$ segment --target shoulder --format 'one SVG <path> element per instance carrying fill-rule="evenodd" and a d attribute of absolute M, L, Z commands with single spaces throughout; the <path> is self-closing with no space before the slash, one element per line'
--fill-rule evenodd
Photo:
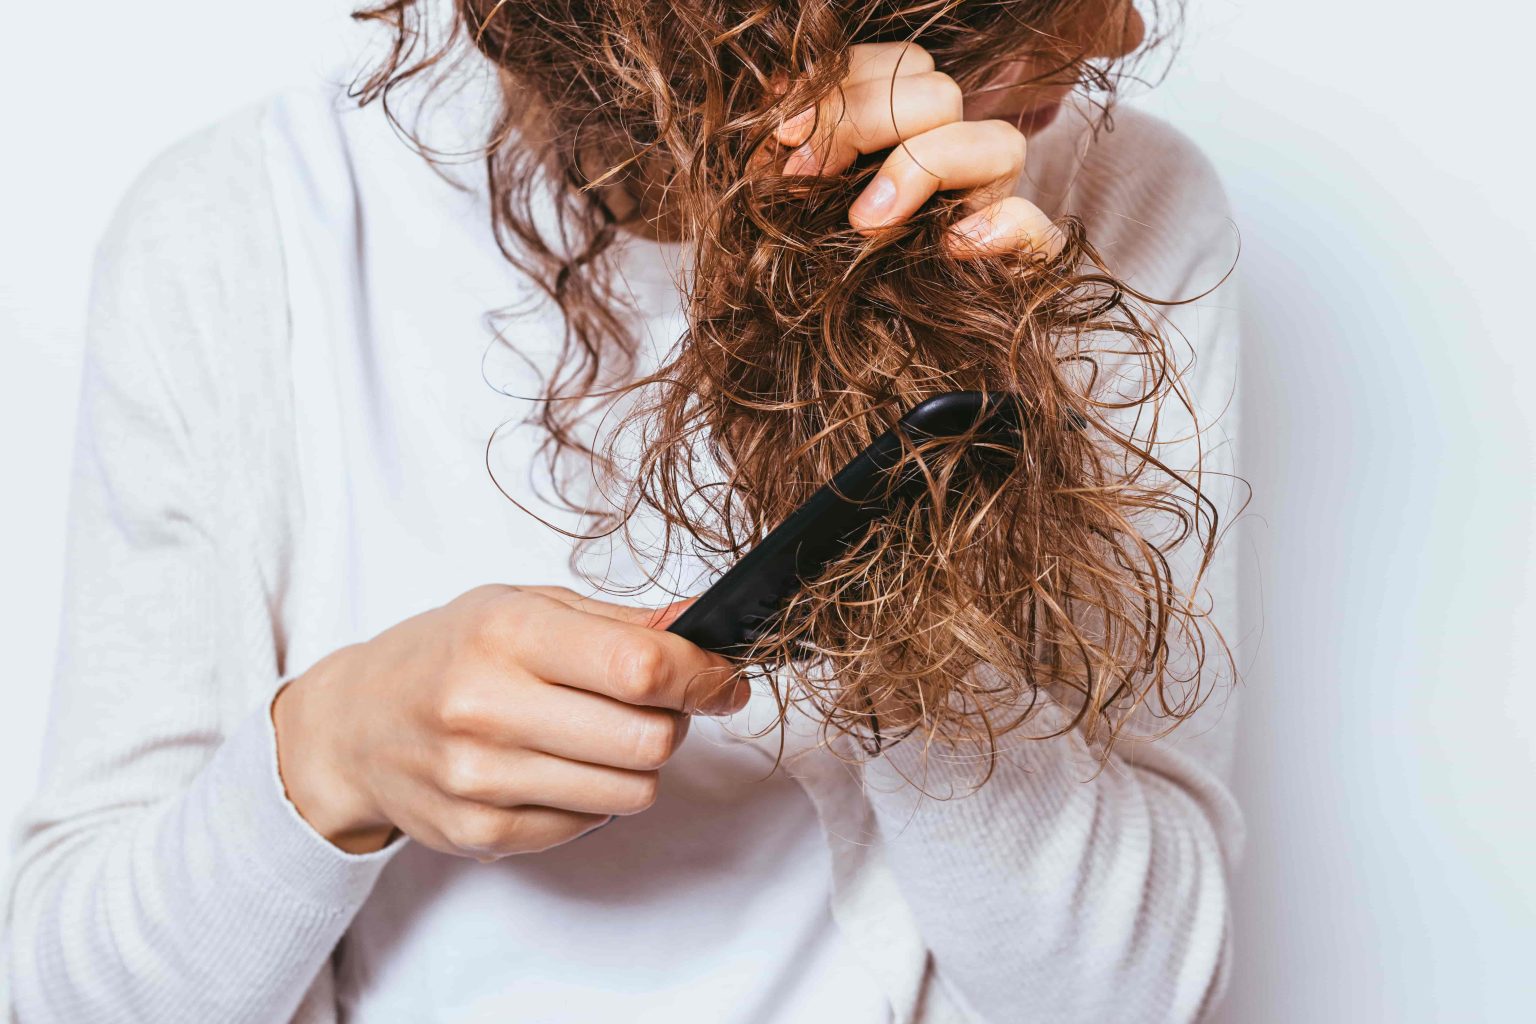
<path fill-rule="evenodd" d="M 1235 263 L 1239 238 L 1223 183 L 1211 161 L 1192 139 L 1164 120 L 1134 107 L 1116 105 L 1107 116 L 1081 99 L 1068 106 L 1056 124 L 1031 140 L 1025 191 L 1048 215 L 1079 217 L 1110 268 L 1134 286 L 1158 298 L 1183 298 L 1213 287 Z"/>
<path fill-rule="evenodd" d="M 197 407 L 189 415 L 229 404 L 258 387 L 265 393 L 276 387 L 286 349 L 288 307 L 284 255 L 268 166 L 264 128 L 274 101 L 271 97 L 234 111 L 168 145 L 142 169 L 122 197 L 96 248 L 85 358 L 98 370 L 153 364 L 181 401 Z"/>
<path fill-rule="evenodd" d="M 249 262 L 261 254 L 264 244 L 276 242 L 270 190 L 264 166 L 261 127 L 265 104 L 242 109 L 164 149 L 135 179 L 118 206 L 98 249 L 98 272 L 167 277 L 179 271 L 217 272 L 231 259 Z M 209 265 L 209 256 L 219 261 Z"/>
<path fill-rule="evenodd" d="M 120 202 L 97 248 L 93 278 L 88 356 L 111 358 L 104 344 L 93 339 L 104 334 L 125 347 L 147 346 L 136 353 L 167 359 L 224 361 L 235 348 L 279 327 L 284 315 L 283 263 L 271 193 L 264 164 L 261 131 L 264 104 L 245 108 L 167 147 L 139 174 Z M 222 353 L 207 352 L 193 341 L 221 347 Z"/>
<path fill-rule="evenodd" d="M 83 359 L 83 404 L 95 431 L 135 432 L 188 460 L 203 492 L 214 490 L 224 478 L 271 476 L 284 458 L 290 412 L 288 305 L 283 254 L 262 152 L 263 104 L 239 110 L 165 148 L 137 177 L 119 203 L 96 251 Z"/>

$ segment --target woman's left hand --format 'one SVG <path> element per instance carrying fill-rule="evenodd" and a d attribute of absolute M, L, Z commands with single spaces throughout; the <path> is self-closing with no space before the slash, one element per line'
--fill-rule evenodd
<path fill-rule="evenodd" d="M 936 70 L 932 57 L 916 43 L 857 44 L 851 48 L 851 68 L 839 89 L 818 104 L 785 121 L 776 132 L 777 142 L 793 148 L 782 171 L 786 174 L 837 174 L 848 168 L 861 155 L 891 149 L 878 172 L 850 208 L 850 224 L 865 233 L 903 220 L 938 191 L 974 189 L 967 206 L 973 211 L 955 225 L 949 246 L 956 256 L 976 256 L 1022 249 L 1054 257 L 1065 241 L 1044 211 L 1014 192 L 1024 168 L 1028 140 L 1018 127 L 1005 120 L 964 121 L 962 89 L 953 78 Z"/>

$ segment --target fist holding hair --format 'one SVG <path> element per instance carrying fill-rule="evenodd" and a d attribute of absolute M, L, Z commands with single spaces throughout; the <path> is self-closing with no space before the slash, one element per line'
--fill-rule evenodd
<path fill-rule="evenodd" d="M 1025 166 L 1028 139 L 1017 123 L 998 117 L 965 121 L 965 98 L 956 79 L 936 69 L 932 55 L 912 42 L 858 44 L 850 48 L 850 70 L 837 91 L 785 121 L 776 134 L 777 142 L 793 149 L 782 168 L 785 174 L 838 174 L 848 169 L 859 156 L 890 150 L 879 171 L 848 211 L 851 225 L 866 232 L 901 221 L 917 211 L 937 191 L 975 190 L 965 203 L 972 212 L 954 226 L 951 247 L 955 255 L 967 257 L 1018 249 L 1054 256 L 1062 249 L 1063 237 L 1047 215 L 1027 199 L 1013 194 Z"/>

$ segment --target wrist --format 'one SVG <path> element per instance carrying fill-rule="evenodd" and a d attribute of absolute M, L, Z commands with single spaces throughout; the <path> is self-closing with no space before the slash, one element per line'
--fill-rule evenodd
<path fill-rule="evenodd" d="M 393 826 L 351 780 L 358 766 L 346 764 L 347 759 L 337 750 L 338 730 L 346 718 L 326 713 L 326 705 L 337 683 L 333 672 L 344 659 L 337 651 L 280 689 L 269 707 L 276 738 L 278 771 L 288 800 L 313 830 L 344 852 L 359 854 L 381 849 L 393 835 Z"/>

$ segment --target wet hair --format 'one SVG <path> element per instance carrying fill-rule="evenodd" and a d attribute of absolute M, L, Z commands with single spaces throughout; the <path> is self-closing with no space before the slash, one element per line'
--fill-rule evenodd
<path fill-rule="evenodd" d="M 390 27 L 392 50 L 354 85 L 360 102 L 381 101 L 463 59 L 490 64 L 497 95 L 481 150 L 497 237 L 506 259 L 529 275 L 564 316 L 563 353 L 546 372 L 532 421 L 542 430 L 550 481 L 573 455 L 602 481 L 602 501 L 557 486 L 565 506 L 593 518 L 584 539 L 625 534 L 637 510 L 648 509 L 664 526 L 647 559 L 686 549 L 722 568 L 746 552 L 836 470 L 918 401 L 951 390 L 1011 391 L 1024 401 L 1017 453 L 995 443 L 908 449 L 928 485 L 802 591 L 748 659 L 772 677 L 777 695 L 871 754 L 910 735 L 993 750 L 1004 735 L 1035 738 L 1077 730 L 1105 755 L 1134 710 L 1175 726 L 1206 698 L 1201 667 L 1225 646 L 1196 597 L 1220 531 L 1197 465 L 1169 465 L 1160 455 L 1159 419 L 1175 405 L 1182 425 L 1195 415 L 1181 375 L 1187 368 L 1148 297 L 1111 274 L 1076 218 L 1058 221 L 1067 243 L 1054 258 L 1026 251 L 961 260 L 941 244 L 965 197 L 940 193 L 905 222 L 864 236 L 848 226 L 847 209 L 880 163 L 867 157 L 839 176 L 783 176 L 775 126 L 837 88 L 856 42 L 901 41 L 922 47 L 967 90 L 982 88 L 1024 53 L 1058 56 L 1041 79 L 1078 81 L 1107 113 L 1119 69 L 1069 52 L 1053 28 L 1112 6 L 1101 0 L 695 0 L 462 0 L 433 16 L 411 0 L 395 0 L 356 15 Z M 666 232 L 686 243 L 685 334 L 655 372 L 638 373 L 629 301 L 615 284 L 611 256 L 623 232 Z M 620 431 L 594 436 L 584 430 L 621 393 L 628 399 Z M 628 462 L 606 440 L 626 431 L 639 445 Z M 1193 571 L 1174 572 L 1176 551 Z"/>

